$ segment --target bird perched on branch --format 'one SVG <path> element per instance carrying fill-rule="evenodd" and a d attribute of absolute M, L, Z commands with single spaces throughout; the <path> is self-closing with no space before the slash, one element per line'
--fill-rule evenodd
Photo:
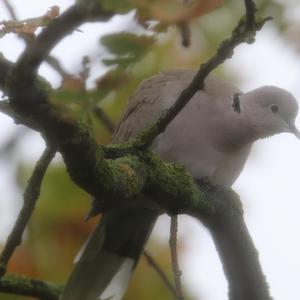
<path fill-rule="evenodd" d="M 225 81 L 210 76 L 206 79 L 204 89 L 197 92 L 188 103 L 153 143 L 152 148 L 163 160 L 181 164 L 191 173 L 195 180 L 208 179 L 212 185 L 219 185 L 230 187 L 238 177 L 243 168 L 252 145 L 256 140 L 284 132 L 292 133 L 299 138 L 300 134 L 295 125 L 295 120 L 298 110 L 298 105 L 295 99 L 288 91 L 272 86 L 266 86 L 244 93 Z M 157 217 L 156 211 L 138 206 L 133 201 L 130 207 L 126 205 L 113 207 L 103 213 L 100 223 L 91 236 L 76 265 L 63 294 L 61 300 L 84 300 L 109 299 L 116 300 L 121 299 L 126 289 L 128 282 L 151 231 Z M 162 73 L 143 82 L 129 101 L 127 109 L 113 137 L 113 143 L 121 143 L 132 139 L 157 120 L 161 113 L 173 104 L 183 89 L 188 86 L 196 72 L 192 70 L 176 70 Z"/>

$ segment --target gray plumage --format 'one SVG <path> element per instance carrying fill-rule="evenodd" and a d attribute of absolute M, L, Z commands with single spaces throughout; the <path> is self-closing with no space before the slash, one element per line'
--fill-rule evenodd
<path fill-rule="evenodd" d="M 288 92 L 282 89 L 270 86 L 262 87 L 244 94 L 229 83 L 210 76 L 205 82 L 205 89 L 197 92 L 191 100 L 168 126 L 164 132 L 158 136 L 151 147 L 163 160 L 178 163 L 186 167 L 196 180 L 208 179 L 211 183 L 226 186 L 231 186 L 241 172 L 249 154 L 252 145 L 255 140 L 283 132 L 290 132 L 299 137 L 299 133 L 295 126 L 295 120 L 298 110 L 298 106 L 294 97 Z M 129 279 L 151 231 L 157 217 L 156 212 L 138 206 L 139 200 L 132 207 L 120 206 L 114 207 L 104 213 L 100 223 L 91 236 L 67 284 L 61 300 L 87 300 L 106 299 L 121 300 Z M 113 137 L 113 143 L 120 143 L 133 138 L 158 119 L 163 110 L 168 109 L 174 102 L 180 93 L 191 81 L 196 72 L 191 70 L 176 70 L 162 73 L 143 82 L 130 100 L 126 111 Z M 114 283 L 124 286 L 118 288 Z"/>
<path fill-rule="evenodd" d="M 207 178 L 213 184 L 231 186 L 240 173 L 246 161 L 252 144 L 255 140 L 278 133 L 286 131 L 295 131 L 294 121 L 298 111 L 298 104 L 292 95 L 283 89 L 269 86 L 260 88 L 245 94 L 230 84 L 211 76 L 205 81 L 205 89 L 197 93 L 157 139 L 153 146 L 153 150 L 158 153 L 163 160 L 182 164 L 191 172 L 195 179 Z M 179 70 L 164 72 L 144 82 L 130 100 L 127 110 L 114 135 L 114 142 L 121 142 L 135 136 L 158 118 L 163 110 L 169 108 L 177 98 L 182 90 L 189 84 L 196 72 L 192 70 Z M 240 113 L 234 110 L 233 103 L 233 96 L 240 93 Z M 269 107 L 274 104 L 279 106 L 278 112 L 273 113 Z"/>

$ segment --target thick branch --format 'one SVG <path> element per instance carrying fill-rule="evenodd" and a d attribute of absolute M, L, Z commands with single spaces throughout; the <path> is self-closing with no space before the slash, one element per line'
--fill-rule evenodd
<path fill-rule="evenodd" d="M 5 273 L 8 262 L 14 251 L 16 247 L 20 245 L 23 233 L 35 207 L 35 205 L 40 193 L 40 189 L 43 177 L 56 151 L 51 148 L 47 148 L 44 152 L 39 160 L 36 165 L 32 175 L 29 181 L 26 189 L 24 195 L 24 203 L 12 231 L 9 236 L 6 244 L 0 257 L 0 277 Z"/>
<path fill-rule="evenodd" d="M 2 53 L 0 53 L 0 88 L 2 91 L 7 92 L 6 85 L 6 81 L 8 77 L 9 73 L 11 70 L 13 66 L 13 64 L 9 61 L 5 59 Z"/>
<path fill-rule="evenodd" d="M 11 106 L 10 112 L 22 117 L 22 120 L 34 120 L 34 128 L 42 132 L 52 144 L 58 145 L 58 150 L 63 154 L 71 175 L 75 182 L 82 186 L 90 193 L 99 196 L 106 196 L 108 190 L 111 190 L 116 184 L 113 177 L 113 173 L 106 162 L 102 159 L 103 155 L 101 150 L 96 143 L 90 136 L 87 129 L 81 127 L 76 124 L 76 120 L 65 119 L 59 115 L 59 111 L 49 103 L 48 98 L 44 84 L 40 80 L 36 80 L 36 71 L 42 61 L 46 58 L 50 51 L 58 41 L 71 31 L 84 22 L 96 20 L 108 20 L 113 14 L 101 10 L 100 2 L 96 0 L 89 0 L 85 1 L 79 1 L 63 14 L 57 18 L 28 46 L 16 65 L 12 66 L 5 61 L 2 56 L 0 62 L 5 68 L 1 68 L 0 79 L 0 86 L 9 96 Z M 96 169 L 95 162 L 102 163 L 101 168 Z M 86 166 L 86 170 L 82 170 L 82 166 Z M 80 161 L 79 157 L 83 158 L 84 161 Z"/>
<path fill-rule="evenodd" d="M 10 274 L 5 276 L 0 279 L 0 291 L 6 293 L 17 295 L 33 297 L 40 299 L 47 300 L 58 300 L 63 288 L 52 283 L 47 282 L 16 275 Z"/>
<path fill-rule="evenodd" d="M 206 225 L 212 236 L 223 265 L 224 272 L 229 284 L 229 300 L 272 300 L 269 292 L 269 288 L 261 268 L 257 251 L 247 229 L 244 219 L 242 205 L 237 195 L 230 191 L 226 191 L 217 188 L 209 191 L 214 209 L 214 213 L 207 217 L 194 215 Z"/>
<path fill-rule="evenodd" d="M 5 100 L 1 101 L 0 102 L 0 112 L 1 112 L 12 118 L 14 120 L 15 124 L 22 124 L 28 127 L 37 131 L 41 131 L 41 129 L 38 123 L 32 118 L 24 116 L 23 116 L 22 112 L 21 114 L 15 111 L 15 110 L 12 106 L 9 101 Z"/>

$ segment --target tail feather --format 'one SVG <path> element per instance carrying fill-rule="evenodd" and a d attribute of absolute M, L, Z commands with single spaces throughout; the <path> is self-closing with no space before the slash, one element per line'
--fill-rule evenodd
<path fill-rule="evenodd" d="M 63 293 L 61 300 L 102 300 L 107 299 L 120 300 L 126 290 L 127 285 L 138 260 L 155 222 L 157 217 L 157 213 L 148 209 L 136 208 L 129 208 L 124 206 L 117 209 L 113 209 L 105 213 L 95 230 L 89 239 L 85 248 L 74 269 Z"/>
<path fill-rule="evenodd" d="M 126 291 L 128 284 L 133 272 L 134 268 L 134 260 L 127 257 L 120 267 L 118 271 L 112 279 L 108 286 L 106 288 L 101 294 L 99 299 L 102 300 L 108 300 L 106 299 L 115 300 L 121 300 L 123 297 Z"/>

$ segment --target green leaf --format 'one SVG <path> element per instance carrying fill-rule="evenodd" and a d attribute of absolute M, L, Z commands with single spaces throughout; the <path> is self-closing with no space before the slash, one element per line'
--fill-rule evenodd
<path fill-rule="evenodd" d="M 155 37 L 151 36 L 142 35 L 138 36 L 134 34 L 130 33 L 118 33 L 116 34 L 106 35 L 101 38 L 101 42 L 103 46 L 105 46 L 110 53 L 115 55 L 117 57 L 103 59 L 103 63 L 107 65 L 111 65 L 115 64 L 120 66 L 125 67 L 141 58 L 148 52 L 155 41 Z"/>
<path fill-rule="evenodd" d="M 106 65 L 108 66 L 117 65 L 121 67 L 125 68 L 136 61 L 137 61 L 137 57 L 132 56 L 129 56 L 125 57 L 119 57 L 111 59 L 103 59 L 102 62 Z"/>
<path fill-rule="evenodd" d="M 121 13 L 125 13 L 135 8 L 135 6 L 131 4 L 130 5 L 130 1 L 122 0 L 99 0 L 101 6 L 104 10 L 113 11 Z"/>

